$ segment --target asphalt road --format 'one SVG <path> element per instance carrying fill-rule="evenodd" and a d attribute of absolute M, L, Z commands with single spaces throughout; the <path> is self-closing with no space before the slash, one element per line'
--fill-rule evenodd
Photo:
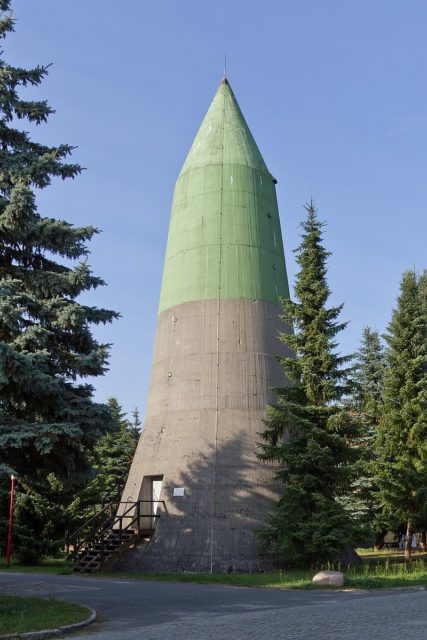
<path fill-rule="evenodd" d="M 427 640 L 427 591 L 405 591 L 349 592 L 255 589 L 218 586 L 95 578 L 90 577 L 8 573 L 0 572 L 0 593 L 26 595 L 53 596 L 88 605 L 97 611 L 99 620 L 84 631 L 72 636 L 74 640 L 251 640 L 403 640 Z"/>

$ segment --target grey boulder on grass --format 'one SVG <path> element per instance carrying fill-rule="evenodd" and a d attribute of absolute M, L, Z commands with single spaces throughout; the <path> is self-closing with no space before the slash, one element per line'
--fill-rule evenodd
<path fill-rule="evenodd" d="M 333 586 L 340 587 L 344 585 L 344 576 L 342 572 L 336 571 L 320 571 L 313 577 L 312 582 L 315 586 Z"/>

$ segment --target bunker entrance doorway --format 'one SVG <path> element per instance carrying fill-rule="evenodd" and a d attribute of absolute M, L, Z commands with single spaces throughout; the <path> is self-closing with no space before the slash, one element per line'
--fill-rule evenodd
<path fill-rule="evenodd" d="M 163 478 L 162 474 L 157 476 L 145 476 L 143 480 L 142 502 L 141 506 L 142 508 L 141 529 L 149 531 L 155 529 L 159 515 L 159 502 L 161 498 L 161 491 L 163 482 Z"/>

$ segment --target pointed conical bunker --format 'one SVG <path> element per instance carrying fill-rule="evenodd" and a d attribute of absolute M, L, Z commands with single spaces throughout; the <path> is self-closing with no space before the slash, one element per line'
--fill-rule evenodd
<path fill-rule="evenodd" d="M 273 400 L 272 388 L 283 385 L 283 375 L 276 356 L 285 352 L 276 335 L 285 328 L 279 319 L 278 298 L 289 296 L 274 179 L 268 170 L 226 79 L 221 84 L 197 134 L 177 181 L 174 196 L 161 293 L 157 332 L 144 427 L 122 500 L 164 500 L 159 507 L 160 518 L 152 519 L 145 515 L 141 520 L 142 527 L 155 529 L 149 544 L 130 551 L 121 565 L 138 570 L 163 571 L 253 571 L 265 568 L 267 563 L 259 554 L 254 530 L 261 528 L 278 495 L 271 468 L 257 459 L 256 453 L 267 405 Z M 142 514 L 149 514 L 153 503 L 141 502 Z"/>

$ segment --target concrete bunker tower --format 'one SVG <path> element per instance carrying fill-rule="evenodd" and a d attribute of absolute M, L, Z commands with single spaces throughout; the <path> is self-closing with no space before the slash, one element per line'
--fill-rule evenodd
<path fill-rule="evenodd" d="M 139 545 L 125 557 L 124 564 L 130 568 L 162 571 L 252 571 L 264 568 L 263 558 L 259 556 L 254 529 L 262 527 L 277 497 L 272 469 L 257 459 L 256 451 L 266 406 L 273 398 L 271 388 L 285 383 L 276 356 L 284 350 L 277 338 L 278 331 L 286 330 L 279 318 L 278 297 L 289 295 L 274 179 L 267 168 L 237 103 L 228 81 L 223 79 L 193 143 L 177 181 L 174 195 L 160 300 L 156 340 L 144 427 L 123 496 L 122 500 L 165 500 L 169 514 L 156 519 L 155 531 L 149 543 Z"/>

